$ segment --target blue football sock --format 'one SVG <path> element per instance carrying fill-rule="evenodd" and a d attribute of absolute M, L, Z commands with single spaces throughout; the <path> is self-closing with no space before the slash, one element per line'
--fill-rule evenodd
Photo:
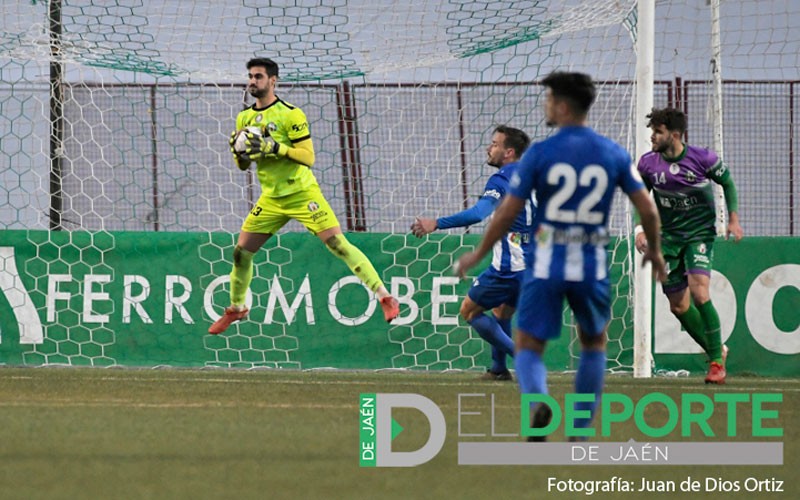
<path fill-rule="evenodd" d="M 512 322 L 510 318 L 506 319 L 496 318 L 497 323 L 499 324 L 502 330 L 509 339 L 513 338 L 512 337 Z"/>
<path fill-rule="evenodd" d="M 493 363 L 489 370 L 493 373 L 502 373 L 508 370 L 506 359 L 506 354 L 502 351 L 496 347 L 492 346 L 491 349 L 491 356 Z"/>
<path fill-rule="evenodd" d="M 593 415 L 604 386 L 604 379 L 606 364 L 606 353 L 602 351 L 585 350 L 581 351 L 579 364 L 575 379 L 575 392 L 581 394 L 595 394 L 595 399 L 591 402 L 579 402 L 575 404 L 575 410 L 589 410 Z M 574 424 L 576 428 L 584 428 L 589 426 L 591 422 L 591 418 L 577 418 Z"/>
<path fill-rule="evenodd" d="M 508 370 L 507 363 L 507 354 L 496 347 L 492 346 L 492 356 L 493 364 L 489 371 L 495 373 L 500 373 Z M 498 324 L 506 336 L 511 339 L 512 334 L 511 319 L 503 319 L 495 317 L 495 320 Z M 509 355 L 513 355 L 513 353 Z M 512 345 L 513 347 L 513 340 Z"/>
<path fill-rule="evenodd" d="M 547 387 L 546 383 L 547 373 L 546 367 L 542 361 L 541 356 L 535 351 L 523 349 L 516 353 L 515 362 L 516 375 L 519 383 L 521 392 L 526 393 L 547 394 Z"/>
<path fill-rule="evenodd" d="M 479 314 L 468 323 L 477 331 L 479 335 L 493 347 L 492 352 L 493 365 L 491 371 L 497 373 L 507 370 L 505 356 L 509 355 L 513 356 L 514 347 L 512 341 L 506 334 L 501 326 L 496 319 L 485 314 Z"/>

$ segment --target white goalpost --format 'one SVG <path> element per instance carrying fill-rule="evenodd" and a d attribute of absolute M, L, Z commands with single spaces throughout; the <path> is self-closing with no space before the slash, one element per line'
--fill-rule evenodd
<path fill-rule="evenodd" d="M 655 0 L 639 0 L 637 4 L 636 73 L 635 130 L 635 151 L 634 162 L 650 149 L 649 131 L 646 116 L 653 106 L 654 56 Z M 646 378 L 652 376 L 652 288 L 653 282 L 649 267 L 643 267 L 642 256 L 632 248 L 631 253 L 635 262 L 634 271 L 635 279 L 633 305 L 633 349 L 634 353 L 633 372 L 635 378 Z"/>
<path fill-rule="evenodd" d="M 723 121 L 723 95 L 721 34 L 720 17 L 720 0 L 709 0 L 709 6 L 711 33 L 710 43 L 711 47 L 710 72 L 713 87 L 708 108 L 709 120 L 712 130 L 712 139 L 713 150 L 717 152 L 720 158 L 724 160 Z M 720 185 L 715 185 L 717 219 L 716 228 L 718 236 L 725 236 L 727 225 L 727 215 L 723 190 Z"/>

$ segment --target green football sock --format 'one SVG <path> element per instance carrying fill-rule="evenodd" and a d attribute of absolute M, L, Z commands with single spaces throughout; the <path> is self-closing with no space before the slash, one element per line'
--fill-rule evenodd
<path fill-rule="evenodd" d="M 367 257 L 355 246 L 348 241 L 343 234 L 337 234 L 326 241 L 326 247 L 335 255 L 346 263 L 351 270 L 371 291 L 376 292 L 383 284 L 375 269 Z"/>
<path fill-rule="evenodd" d="M 676 316 L 685 330 L 704 351 L 707 351 L 706 332 L 705 324 L 699 311 L 691 301 L 688 310 L 681 315 Z"/>
<path fill-rule="evenodd" d="M 230 292 L 231 304 L 235 306 L 243 306 L 245 303 L 246 294 L 253 276 L 253 253 L 236 246 L 234 250 L 234 259 L 233 268 L 230 275 Z"/>
<path fill-rule="evenodd" d="M 711 361 L 714 362 L 722 363 L 722 352 L 721 327 L 718 313 L 710 300 L 696 307 L 698 309 L 705 325 L 706 343 L 706 351 Z"/>

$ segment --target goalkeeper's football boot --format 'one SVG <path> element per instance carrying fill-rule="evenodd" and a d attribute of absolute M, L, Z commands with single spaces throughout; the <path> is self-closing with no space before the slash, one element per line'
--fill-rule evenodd
<path fill-rule="evenodd" d="M 722 364 L 711 361 L 708 372 L 705 378 L 705 383 L 710 384 L 718 384 L 720 385 L 725 383 L 726 376 L 726 372 L 725 368 Z"/>
<path fill-rule="evenodd" d="M 212 324 L 208 331 L 211 334 L 216 335 L 225 332 L 233 322 L 238 321 L 246 317 L 249 312 L 249 309 L 245 307 L 240 310 L 232 306 L 225 309 L 224 314 L 216 321 Z"/>
<path fill-rule="evenodd" d="M 532 419 L 531 428 L 543 428 L 550 424 L 552 417 L 552 409 L 547 404 L 540 403 Z M 527 442 L 544 442 L 547 440 L 545 436 L 527 436 Z"/>
<path fill-rule="evenodd" d="M 381 299 L 380 302 L 384 315 L 386 321 L 390 323 L 399 315 L 399 303 L 393 296 L 388 296 Z"/>

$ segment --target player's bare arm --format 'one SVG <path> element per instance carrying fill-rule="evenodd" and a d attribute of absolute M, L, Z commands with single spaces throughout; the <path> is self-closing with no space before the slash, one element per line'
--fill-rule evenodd
<path fill-rule="evenodd" d="M 635 235 L 635 247 L 639 253 L 643 253 L 647 248 L 647 241 L 646 236 L 643 231 L 637 231 Z"/>
<path fill-rule="evenodd" d="M 743 229 L 739 222 L 738 212 L 729 212 L 729 219 L 726 234 L 726 238 L 733 236 L 735 242 L 739 242 L 743 237 L 744 234 Z"/>
<path fill-rule="evenodd" d="M 414 235 L 419 238 L 433 232 L 437 229 L 437 223 L 436 219 L 417 217 L 414 222 L 411 226 L 411 230 Z"/>

